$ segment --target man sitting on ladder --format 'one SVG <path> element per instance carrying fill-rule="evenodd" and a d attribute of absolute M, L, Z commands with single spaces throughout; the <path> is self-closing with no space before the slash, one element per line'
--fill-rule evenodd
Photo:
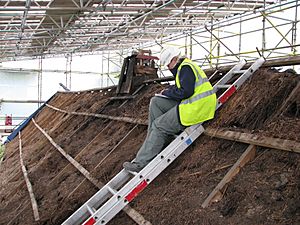
<path fill-rule="evenodd" d="M 135 159 L 131 162 L 124 162 L 123 167 L 127 170 L 133 172 L 139 172 L 174 139 L 176 135 L 180 133 L 188 126 L 200 123 L 213 118 L 215 113 L 216 105 L 216 95 L 213 90 L 213 88 L 204 72 L 196 63 L 185 57 L 181 57 L 179 49 L 172 47 L 167 47 L 161 53 L 160 59 L 162 65 L 166 65 L 175 78 L 175 84 L 164 90 L 159 94 L 153 97 L 150 102 L 149 111 L 149 120 L 147 136 Z"/>

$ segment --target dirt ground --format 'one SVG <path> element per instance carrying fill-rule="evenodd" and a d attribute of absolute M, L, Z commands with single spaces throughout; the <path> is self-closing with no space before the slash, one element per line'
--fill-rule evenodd
<path fill-rule="evenodd" d="M 154 225 L 159 224 L 285 224 L 300 224 L 300 154 L 258 147 L 255 158 L 243 168 L 240 172 L 228 185 L 222 200 L 204 209 L 200 206 L 206 198 L 249 145 L 210 137 L 203 135 L 143 191 L 130 205 Z M 23 156 L 37 202 L 41 220 L 35 223 L 29 196 L 21 170 L 19 158 L 19 141 L 17 137 L 6 146 L 5 158 L 0 168 L 0 224 L 60 224 L 97 191 L 96 187 L 81 174 L 60 154 L 34 125 L 31 121 L 21 133 Z M 215 119 L 206 123 L 204 127 L 221 128 L 254 133 L 296 141 L 300 142 L 300 76 L 289 72 L 279 72 L 273 69 L 261 69 L 217 112 Z M 34 119 L 65 151 L 73 157 L 97 179 L 104 184 L 122 169 L 122 162 L 133 159 L 146 135 L 146 126 L 85 116 L 68 115 L 45 107 Z M 105 91 L 93 91 L 65 93 L 57 93 L 49 104 L 61 109 L 79 112 L 100 113 L 116 116 L 127 116 L 133 118 L 146 119 L 150 98 L 164 88 L 158 84 L 151 84 L 142 89 L 136 98 L 124 104 L 124 100 L 110 101 L 109 97 L 114 96 L 115 90 Z M 135 224 L 128 216 L 121 212 L 108 224 L 117 225 Z"/>

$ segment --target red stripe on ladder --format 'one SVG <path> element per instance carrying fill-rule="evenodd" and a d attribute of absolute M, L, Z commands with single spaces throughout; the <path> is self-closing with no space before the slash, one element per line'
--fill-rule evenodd
<path fill-rule="evenodd" d="M 145 189 L 148 184 L 144 179 L 143 181 L 134 188 L 125 198 L 128 202 L 132 201 L 143 189 Z"/>
<path fill-rule="evenodd" d="M 96 221 L 92 216 L 88 221 L 83 224 L 84 225 L 92 225 L 96 223 Z"/>
<path fill-rule="evenodd" d="M 227 91 L 223 93 L 221 97 L 220 96 L 219 100 L 222 104 L 227 101 L 230 96 L 236 91 L 236 87 L 235 86 L 231 86 Z"/>

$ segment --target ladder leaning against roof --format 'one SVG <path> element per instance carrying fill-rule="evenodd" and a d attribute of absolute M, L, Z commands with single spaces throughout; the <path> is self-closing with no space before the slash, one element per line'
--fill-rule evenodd
<path fill-rule="evenodd" d="M 146 166 L 138 173 L 129 172 L 124 169 L 121 171 L 113 178 L 100 190 L 85 203 L 64 222 L 63 225 L 81 225 L 106 224 L 120 211 L 140 193 L 151 182 L 168 166 L 204 132 L 204 128 L 200 123 L 187 128 L 161 152 Z M 265 61 L 265 59 L 261 57 L 254 62 L 247 70 L 241 70 L 246 63 L 246 60 L 242 60 L 236 65 L 214 85 L 214 89 L 217 94 L 221 93 L 218 98 L 217 109 L 228 100 L 229 97 L 255 72 Z M 231 85 L 227 83 L 232 80 L 234 80 Z"/>

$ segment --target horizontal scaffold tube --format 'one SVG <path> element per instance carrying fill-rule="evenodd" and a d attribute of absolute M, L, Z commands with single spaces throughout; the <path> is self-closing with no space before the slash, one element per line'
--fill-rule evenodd
<path fill-rule="evenodd" d="M 46 101 L 32 100 L 10 100 L 0 99 L 0 103 L 43 103 Z"/>

